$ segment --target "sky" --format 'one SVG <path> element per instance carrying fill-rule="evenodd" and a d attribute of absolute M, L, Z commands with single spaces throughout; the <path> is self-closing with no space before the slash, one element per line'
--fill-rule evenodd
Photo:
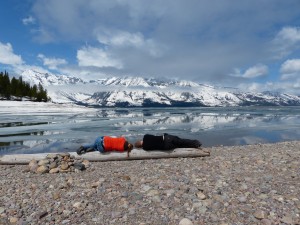
<path fill-rule="evenodd" d="M 300 0 L 254 0 L 248 1 L 232 0 L 117 0 L 1 0 L 0 5 L 0 72 L 5 70 L 12 74 L 20 74 L 25 70 L 32 69 L 38 71 L 79 77 L 87 80 L 104 78 L 114 76 L 132 76 L 188 80 L 215 86 L 237 87 L 244 91 L 277 91 L 300 95 Z"/>

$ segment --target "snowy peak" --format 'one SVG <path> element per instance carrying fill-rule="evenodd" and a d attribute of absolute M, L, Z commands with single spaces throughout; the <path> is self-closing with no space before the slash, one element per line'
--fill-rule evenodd
<path fill-rule="evenodd" d="M 37 71 L 31 70 L 25 70 L 21 75 L 23 79 L 23 80 L 28 82 L 32 85 L 36 84 L 37 86 L 40 82 L 43 86 L 57 85 L 76 84 L 82 84 L 87 83 L 81 79 L 76 77 L 72 77 L 64 75 L 56 75 L 48 73 L 42 73 Z"/>
<path fill-rule="evenodd" d="M 173 83 L 173 85 L 183 87 L 199 87 L 200 85 L 200 84 L 190 81 L 180 80 L 182 81 L 177 81 Z"/>
<path fill-rule="evenodd" d="M 170 81 L 172 80 L 166 81 L 160 81 L 152 78 L 132 77 L 126 77 L 122 78 L 116 77 L 111 77 L 113 78 L 109 78 L 101 80 L 101 82 L 97 82 L 107 86 L 112 85 L 118 86 L 133 87 L 154 87 L 158 88 L 175 87 L 173 86 L 180 87 L 197 87 L 201 86 L 197 83 L 189 81 Z"/>
<path fill-rule="evenodd" d="M 147 81 L 143 78 L 139 77 L 127 77 L 123 78 L 113 77 L 111 78 L 103 79 L 102 84 L 107 86 L 109 85 L 113 85 L 117 86 L 120 85 L 128 87 L 131 86 L 137 86 L 146 87 L 150 87 L 150 86 Z"/>

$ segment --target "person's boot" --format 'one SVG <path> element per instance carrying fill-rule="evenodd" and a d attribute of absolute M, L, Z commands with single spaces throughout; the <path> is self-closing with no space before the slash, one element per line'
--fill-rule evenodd
<path fill-rule="evenodd" d="M 93 148 L 89 148 L 85 150 L 87 151 L 85 152 L 92 152 L 96 150 Z"/>
<path fill-rule="evenodd" d="M 201 149 L 202 143 L 200 141 L 196 140 L 194 140 L 195 149 L 196 148 Z"/>
<path fill-rule="evenodd" d="M 76 150 L 78 151 L 76 151 L 78 155 L 84 154 L 86 151 L 84 147 L 82 146 L 81 145 L 79 149 Z"/>

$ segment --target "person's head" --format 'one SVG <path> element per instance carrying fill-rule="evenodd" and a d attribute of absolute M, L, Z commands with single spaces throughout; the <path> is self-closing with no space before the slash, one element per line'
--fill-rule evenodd
<path fill-rule="evenodd" d="M 134 146 L 137 148 L 142 148 L 143 146 L 143 141 L 141 140 L 137 141 L 136 141 Z"/>
<path fill-rule="evenodd" d="M 131 156 L 130 155 L 131 150 L 132 152 L 133 146 L 131 143 L 128 143 L 126 148 L 124 149 L 127 150 L 127 157 Z"/>
<path fill-rule="evenodd" d="M 130 143 L 126 141 L 124 144 L 124 150 L 127 151 L 131 151 L 133 148 L 133 144 Z"/>
<path fill-rule="evenodd" d="M 133 144 L 129 143 L 128 144 L 128 149 L 130 152 L 133 148 Z"/>

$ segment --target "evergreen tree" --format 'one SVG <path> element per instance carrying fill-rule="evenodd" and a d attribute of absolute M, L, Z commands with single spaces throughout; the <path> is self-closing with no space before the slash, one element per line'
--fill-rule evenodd
<path fill-rule="evenodd" d="M 37 85 L 34 84 L 31 90 L 32 99 L 33 99 L 37 96 L 38 90 L 37 92 L 38 88 L 37 90 Z"/>
<path fill-rule="evenodd" d="M 0 72 L 0 95 L 1 97 L 4 93 L 4 86 L 3 82 L 4 80 L 4 76 L 3 72 Z"/>
<path fill-rule="evenodd" d="M 29 83 L 25 83 L 25 86 L 23 87 L 24 91 L 24 96 L 26 96 L 30 98 L 32 97 L 30 91 L 30 84 Z"/>
<path fill-rule="evenodd" d="M 18 81 L 14 76 L 11 81 L 10 92 L 12 96 L 21 97 L 21 93 L 18 91 L 19 89 Z"/>
<path fill-rule="evenodd" d="M 39 82 L 39 85 L 34 85 L 31 87 L 29 83 L 23 81 L 22 77 L 19 77 L 19 80 L 14 77 L 10 80 L 8 73 L 5 71 L 4 73 L 0 71 L 0 97 L 3 98 L 7 99 L 11 99 L 11 96 L 14 96 L 20 98 L 24 97 L 28 97 L 32 100 L 39 101 L 46 101 L 44 102 L 50 101 L 50 99 L 47 95 L 47 91 Z"/>
<path fill-rule="evenodd" d="M 10 82 L 9 76 L 7 72 L 4 73 L 3 82 L 3 92 L 4 96 L 6 99 L 10 99 L 11 95 L 11 91 Z"/>

